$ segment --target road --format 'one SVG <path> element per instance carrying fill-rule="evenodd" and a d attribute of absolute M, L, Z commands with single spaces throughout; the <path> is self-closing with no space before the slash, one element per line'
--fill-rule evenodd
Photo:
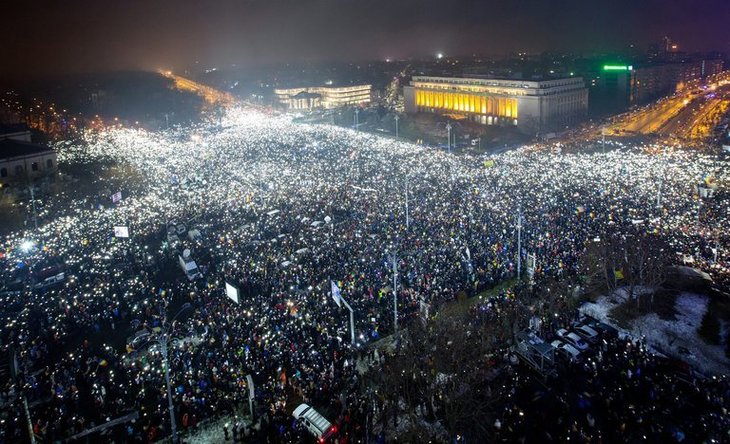
<path fill-rule="evenodd" d="M 690 99 L 682 97 L 673 97 L 659 101 L 653 106 L 633 114 L 628 115 L 617 123 L 607 128 L 609 134 L 617 134 L 622 132 L 626 132 L 636 134 L 650 134 L 655 132 L 664 125 L 671 119 L 681 112 L 682 109 L 691 103 Z"/>
<path fill-rule="evenodd" d="M 672 136 L 688 139 L 699 139 L 709 137 L 726 110 L 729 100 L 725 98 L 715 96 L 711 98 L 703 98 L 695 101 L 692 105 L 687 107 L 674 119 L 661 128 L 657 133 L 661 135 Z"/>
<path fill-rule="evenodd" d="M 605 127 L 607 135 L 615 136 L 632 135 L 656 135 L 681 139 L 705 139 L 712 135 L 713 130 L 730 108 L 730 74 L 726 74 L 717 81 L 709 84 L 706 88 L 689 90 L 660 100 L 639 110 L 630 112 L 615 118 L 613 122 Z"/>
<path fill-rule="evenodd" d="M 209 86 L 205 85 L 175 74 L 169 71 L 160 71 L 161 75 L 171 79 L 175 82 L 175 87 L 181 90 L 194 93 L 200 96 L 210 105 L 233 105 L 241 103 L 234 95 L 227 92 L 218 90 Z"/>

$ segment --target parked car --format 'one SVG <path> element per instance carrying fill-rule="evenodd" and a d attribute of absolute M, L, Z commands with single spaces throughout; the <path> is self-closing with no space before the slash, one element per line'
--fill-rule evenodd
<path fill-rule="evenodd" d="M 593 318 L 587 317 L 584 324 L 592 328 L 601 335 L 603 339 L 614 339 L 618 337 L 618 330 L 612 326 L 603 322 L 601 322 Z"/>
<path fill-rule="evenodd" d="M 588 344 L 579 336 L 573 332 L 569 332 L 565 329 L 561 329 L 556 332 L 558 337 L 559 337 L 565 342 L 573 346 L 580 351 L 588 350 Z"/>
<path fill-rule="evenodd" d="M 558 355 L 570 361 L 576 361 L 580 359 L 581 355 L 580 351 L 571 345 L 567 343 L 560 340 L 555 340 L 550 344 L 555 348 Z"/>
<path fill-rule="evenodd" d="M 590 344 L 596 344 L 600 340 L 599 333 L 594 329 L 589 326 L 585 325 L 578 325 L 573 329 L 575 333 L 586 341 Z"/>

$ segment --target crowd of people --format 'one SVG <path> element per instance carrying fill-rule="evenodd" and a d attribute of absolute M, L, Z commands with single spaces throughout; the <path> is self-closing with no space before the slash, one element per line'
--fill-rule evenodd
<path fill-rule="evenodd" d="M 665 442 L 725 442 L 728 438 L 728 407 L 730 400 L 730 390 L 726 379 L 714 377 L 698 379 L 691 376 L 674 361 L 649 352 L 640 340 L 612 338 L 602 343 L 596 354 L 583 362 L 565 366 L 555 379 L 547 381 L 545 385 L 513 383 L 514 397 L 505 406 L 498 418 L 497 437 L 506 442 L 526 441 L 531 442 L 638 442 L 647 440 Z"/>
<path fill-rule="evenodd" d="M 21 291 L 4 293 L 3 349 L 16 357 L 19 376 L 3 389 L 8 413 L 2 428 L 4 442 L 17 442 L 27 435 L 27 416 L 40 442 L 52 442 L 135 411 L 140 417 L 113 430 L 119 440 L 151 442 L 170 433 L 162 348 L 125 340 L 142 329 L 155 335 L 167 328 L 177 339 L 168 352 L 175 420 L 181 431 L 240 407 L 248 397 L 247 375 L 253 375 L 261 441 L 289 441 L 303 437 L 290 416 L 296 402 L 306 402 L 346 416 L 353 430 L 362 430 L 362 423 L 351 419 L 363 404 L 347 405 L 355 374 L 353 357 L 366 345 L 394 331 L 393 282 L 403 322 L 422 302 L 434 307 L 454 299 L 460 291 L 471 295 L 516 275 L 518 248 L 517 223 L 519 219 L 522 265 L 528 253 L 536 256 L 535 275 L 558 276 L 575 272 L 585 241 L 601 234 L 607 226 L 641 227 L 666 238 L 680 258 L 688 256 L 722 286 L 730 283 L 730 222 L 723 188 L 704 202 L 694 195 L 697 181 L 728 182 L 728 168 L 713 155 L 647 146 L 624 147 L 614 142 L 606 152 L 560 154 L 528 147 L 491 157 L 449 154 L 407 143 L 330 126 L 294 124 L 286 117 L 263 116 L 254 111 L 235 110 L 219 123 L 153 132 L 123 128 L 90 132 L 81 140 L 58 143 L 60 165 L 125 166 L 94 181 L 95 194 L 77 198 L 68 191 L 37 203 L 42 217 L 38 228 L 11 233 L 0 240 L 0 282 L 26 282 Z M 184 249 L 198 264 L 204 278 L 190 282 L 177 264 Z M 355 314 L 355 344 L 350 341 L 348 313 L 331 295 L 334 281 Z M 169 243 L 166 228 L 171 223 L 200 231 L 200 235 Z M 65 272 L 61 285 L 32 285 L 48 270 Z M 239 288 L 238 302 L 226 297 L 225 282 Z M 171 317 L 184 302 L 192 304 L 173 323 Z M 115 227 L 128 227 L 130 237 L 124 237 Z M 23 398 L 32 405 L 26 415 Z"/>

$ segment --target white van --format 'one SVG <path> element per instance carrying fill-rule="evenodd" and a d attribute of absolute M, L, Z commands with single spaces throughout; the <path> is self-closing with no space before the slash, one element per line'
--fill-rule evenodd
<path fill-rule="evenodd" d="M 319 443 L 324 443 L 337 432 L 336 426 L 333 426 L 327 419 L 306 403 L 302 403 L 294 411 L 292 415 L 293 417 L 303 423 L 309 432 L 316 437 Z"/>

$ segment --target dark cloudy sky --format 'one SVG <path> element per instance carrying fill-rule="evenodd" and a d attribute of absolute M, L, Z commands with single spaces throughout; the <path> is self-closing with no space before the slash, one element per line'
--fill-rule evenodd
<path fill-rule="evenodd" d="M 618 49 L 633 41 L 643 49 L 647 43 L 669 34 L 687 50 L 730 50 L 730 0 L 313 0 L 52 0 L 21 1 L 9 0 L 3 4 L 0 51 L 0 69 L 10 73 L 48 73 L 136 68 L 178 67 L 198 60 L 206 66 L 221 66 L 231 62 L 241 65 L 292 60 L 334 59 L 399 58 L 425 56 L 441 51 L 447 54 L 496 54 L 518 50 L 539 51 L 548 49 L 582 51 Z"/>

